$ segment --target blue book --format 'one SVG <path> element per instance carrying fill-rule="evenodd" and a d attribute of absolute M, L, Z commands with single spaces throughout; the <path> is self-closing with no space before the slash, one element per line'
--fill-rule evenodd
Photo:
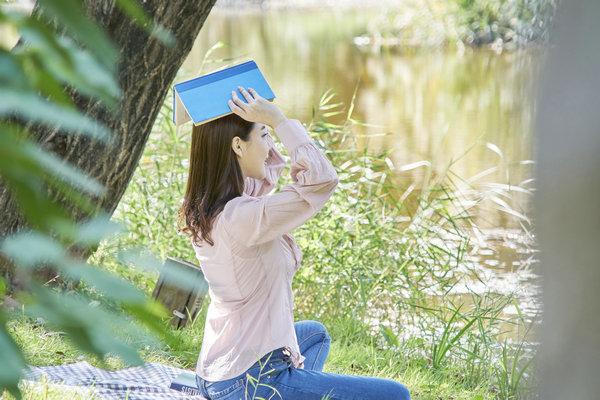
<path fill-rule="evenodd" d="M 196 126 L 232 113 L 227 103 L 232 98 L 232 91 L 237 91 L 239 85 L 245 88 L 250 87 L 257 91 L 259 95 L 269 100 L 275 99 L 274 94 L 254 61 L 249 61 L 174 85 L 173 90 L 173 121 L 177 126 L 191 120 Z M 238 96 L 245 101 L 243 97 L 238 91 Z"/>
<path fill-rule="evenodd" d="M 170 388 L 190 395 L 201 396 L 201 392 L 197 385 L 196 378 L 195 374 L 187 371 L 180 374 L 176 379 L 171 382 Z"/>

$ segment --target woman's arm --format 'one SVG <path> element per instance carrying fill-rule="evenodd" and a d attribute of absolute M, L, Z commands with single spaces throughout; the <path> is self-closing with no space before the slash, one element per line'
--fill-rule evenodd
<path fill-rule="evenodd" d="M 260 197 L 252 197 L 244 196 L 235 199 L 225 207 L 223 213 L 224 225 L 230 236 L 240 243 L 248 246 L 252 246 L 270 241 L 295 229 L 314 216 L 326 203 L 334 192 L 338 182 L 338 177 L 328 158 L 319 150 L 298 120 L 285 120 L 275 130 L 292 158 L 291 175 L 294 183 L 283 186 L 280 191 L 272 195 Z"/>
<path fill-rule="evenodd" d="M 290 155 L 292 162 L 290 173 L 294 183 L 284 186 L 276 195 L 257 197 L 243 196 L 228 203 L 223 211 L 224 225 L 230 235 L 239 242 L 247 246 L 263 243 L 290 232 L 314 216 L 325 204 L 331 196 L 338 183 L 338 177 L 328 158 L 319 150 L 299 121 L 286 119 L 277 106 L 258 95 L 254 90 L 239 88 L 246 101 L 242 101 L 234 92 L 229 104 L 234 113 L 249 121 L 263 123 L 272 127 Z"/>

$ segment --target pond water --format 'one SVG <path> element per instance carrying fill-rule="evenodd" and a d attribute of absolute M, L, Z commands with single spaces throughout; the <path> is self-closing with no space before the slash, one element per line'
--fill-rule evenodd
<path fill-rule="evenodd" d="M 419 185 L 424 175 L 424 167 L 402 171 L 401 166 L 425 160 L 431 162 L 433 173 L 444 173 L 452 161 L 453 176 L 468 179 L 486 171 L 490 172 L 476 182 L 492 192 L 500 183 L 503 187 L 533 189 L 530 180 L 533 173 L 532 122 L 535 109 L 534 96 L 544 54 L 543 50 L 535 49 L 498 53 L 488 50 L 436 50 L 420 51 L 367 48 L 355 44 L 355 38 L 363 34 L 366 26 L 377 14 L 376 10 L 335 12 L 320 11 L 236 12 L 215 8 L 207 20 L 177 80 L 184 80 L 221 67 L 224 63 L 210 64 L 207 60 L 227 59 L 231 63 L 252 59 L 256 61 L 277 96 L 276 101 L 288 117 L 310 123 L 313 109 L 325 89 L 331 89 L 337 94 L 336 99 L 349 106 L 355 93 L 353 118 L 373 126 L 352 129 L 361 136 L 359 143 L 373 153 L 393 150 L 389 157 L 406 183 Z M 531 317 L 539 311 L 538 280 L 534 272 L 535 256 L 533 240 L 522 228 L 524 220 L 515 217 L 515 213 L 529 216 L 531 195 L 512 190 L 512 196 L 478 209 L 475 218 L 481 230 L 472 240 L 471 251 L 466 260 L 479 272 L 471 281 L 455 288 L 457 294 L 489 290 L 500 293 L 515 293 L 518 307 L 512 304 L 504 310 L 508 314 L 520 312 Z M 220 41 L 228 44 L 207 54 Z"/>

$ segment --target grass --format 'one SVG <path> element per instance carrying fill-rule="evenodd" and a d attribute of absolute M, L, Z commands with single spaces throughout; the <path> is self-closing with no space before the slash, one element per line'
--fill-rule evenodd
<path fill-rule="evenodd" d="M 361 343 L 351 336 L 339 337 L 332 343 L 329 358 L 325 368 L 325 372 L 374 376 L 397 380 L 407 385 L 411 390 L 413 398 L 428 399 L 448 398 L 461 399 L 494 399 L 485 387 L 466 389 L 453 378 L 434 370 L 427 368 L 416 360 L 409 360 L 399 356 L 395 350 L 383 350 L 373 343 Z M 91 358 L 75 348 L 63 337 L 31 321 L 25 319 L 11 321 L 11 327 L 20 345 L 26 347 L 29 363 L 33 365 L 58 365 L 85 360 L 98 367 L 119 369 L 125 367 L 120 360 L 111 358 L 104 362 Z M 200 332 L 196 330 L 188 330 L 182 336 L 181 347 L 166 349 L 142 349 L 143 357 L 148 362 L 157 362 L 182 368 L 193 369 L 197 354 L 188 354 L 189 338 Z M 38 384 L 24 386 L 24 399 L 51 400 L 69 398 L 85 400 L 95 399 L 93 394 L 78 393 L 43 381 Z M 5 395 L 4 399 L 13 399 L 9 395 Z"/>
<path fill-rule="evenodd" d="M 473 210 L 500 199 L 506 212 L 517 218 L 525 218 L 507 202 L 513 191 L 529 191 L 523 187 L 479 182 L 454 176 L 450 164 L 445 172 L 434 173 L 427 162 L 419 164 L 425 171 L 423 182 L 412 184 L 399 181 L 397 171 L 417 166 L 397 167 L 391 164 L 388 153 L 373 154 L 358 145 L 351 128 L 361 122 L 352 120 L 352 103 L 346 111 L 342 104 L 336 104 L 332 92 L 325 92 L 315 110 L 308 128 L 316 142 L 325 149 L 338 171 L 340 182 L 334 197 L 318 215 L 293 233 L 304 253 L 303 267 L 297 272 L 294 284 L 296 299 L 296 320 L 317 319 L 326 325 L 333 340 L 329 359 L 325 368 L 328 372 L 385 377 L 405 383 L 415 399 L 531 399 L 533 351 L 528 342 L 529 326 L 522 317 L 509 319 L 501 311 L 514 301 L 513 296 L 490 292 L 469 294 L 468 301 L 452 292 L 457 284 L 473 278 L 474 272 L 464 260 L 475 225 Z M 187 238 L 177 232 L 177 212 L 185 185 L 189 139 L 188 129 L 175 129 L 170 120 L 170 98 L 166 100 L 139 166 L 113 218 L 127 228 L 127 232 L 105 240 L 90 261 L 130 281 L 150 296 L 157 278 L 156 273 L 122 262 L 121 252 L 136 247 L 162 260 L 168 255 L 195 262 L 193 251 Z M 24 316 L 9 321 L 9 329 L 25 352 L 31 365 L 56 365 L 84 360 L 103 368 L 124 368 L 124 363 L 118 358 L 96 359 L 76 349 L 62 334 Z M 172 332 L 176 339 L 171 345 L 131 338 L 138 346 L 144 360 L 190 369 L 194 368 L 202 340 L 206 303 L 202 311 L 188 328 Z M 58 399 L 65 397 L 46 382 L 34 388 L 25 388 L 26 398 Z M 520 326 L 526 333 L 511 340 L 503 338 L 506 323 Z M 345 115 L 345 122 L 339 126 L 328 121 Z M 92 286 L 77 289 L 94 294 Z"/>

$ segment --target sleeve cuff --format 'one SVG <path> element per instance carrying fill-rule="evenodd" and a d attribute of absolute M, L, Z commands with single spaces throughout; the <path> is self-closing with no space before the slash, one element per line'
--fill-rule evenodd
<path fill-rule="evenodd" d="M 312 140 L 302 125 L 298 120 L 287 119 L 274 128 L 277 135 L 289 153 L 293 152 L 297 147 L 303 144 L 312 142 Z"/>

